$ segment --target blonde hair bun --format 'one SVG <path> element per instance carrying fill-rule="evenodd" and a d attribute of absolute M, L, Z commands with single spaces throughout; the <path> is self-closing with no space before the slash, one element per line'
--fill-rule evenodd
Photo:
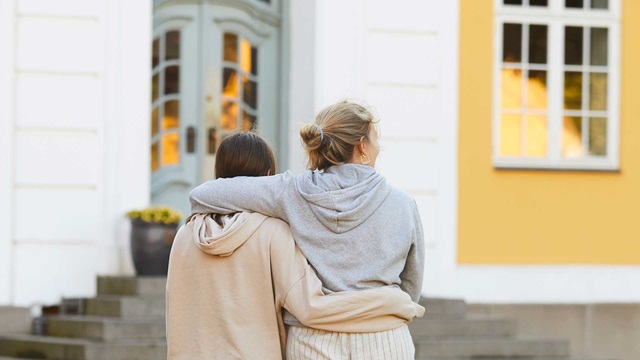
<path fill-rule="evenodd" d="M 324 137 L 322 133 L 320 127 L 314 124 L 306 124 L 301 128 L 300 133 L 301 138 L 303 145 L 307 151 L 313 151 L 318 149 L 322 146 L 323 138 Z"/>
<path fill-rule="evenodd" d="M 323 170 L 333 165 L 344 164 L 352 158 L 355 146 L 360 143 L 363 138 L 369 141 L 369 132 L 375 121 L 373 113 L 366 107 L 354 102 L 344 100 L 324 108 L 317 115 L 313 124 L 308 124 L 302 127 L 300 131 L 301 140 L 305 149 L 308 160 L 307 168 L 311 170 Z"/>

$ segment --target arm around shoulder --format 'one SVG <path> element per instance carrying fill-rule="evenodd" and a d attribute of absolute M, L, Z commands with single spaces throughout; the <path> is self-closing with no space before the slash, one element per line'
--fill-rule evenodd
<path fill-rule="evenodd" d="M 192 213 L 215 213 L 226 214 L 239 211 L 259 212 L 269 216 L 280 217 L 281 195 L 293 181 L 294 177 L 291 173 L 287 173 L 270 176 L 225 178 L 207 181 L 192 190 L 189 196 Z"/>

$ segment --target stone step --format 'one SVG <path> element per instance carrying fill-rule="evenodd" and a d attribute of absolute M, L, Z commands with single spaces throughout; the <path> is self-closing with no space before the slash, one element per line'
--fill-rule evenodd
<path fill-rule="evenodd" d="M 587 358 L 560 357 L 535 357 L 505 356 L 495 357 L 491 356 L 489 357 L 424 357 L 416 358 L 416 360 L 613 360 L 615 359 Z"/>
<path fill-rule="evenodd" d="M 8 306 L 0 306 L 0 333 L 27 333 L 30 331 L 31 323 L 31 312 L 29 308 Z"/>
<path fill-rule="evenodd" d="M 425 318 L 437 318 L 441 317 L 458 318 L 464 318 L 466 313 L 466 301 L 459 299 L 430 298 L 422 297 L 419 302 L 426 309 Z"/>
<path fill-rule="evenodd" d="M 128 296 L 106 295 L 101 295 L 95 298 L 85 299 L 85 315 L 108 316 L 125 318 L 138 318 L 159 317 L 164 318 L 166 309 L 165 303 L 165 299 L 164 295 L 146 296 Z"/>
<path fill-rule="evenodd" d="M 442 357 L 467 357 L 482 358 L 493 357 L 502 359 L 506 357 L 569 357 L 569 342 L 562 340 L 523 338 L 495 337 L 443 338 L 438 339 L 414 337 L 414 342 L 416 345 L 416 359 L 426 359 Z"/>
<path fill-rule="evenodd" d="M 513 320 L 500 318 L 482 317 L 468 317 L 463 319 L 449 318 L 435 318 L 431 319 L 427 318 L 415 319 L 409 323 L 409 328 L 413 337 L 418 337 L 422 338 L 429 337 L 455 337 L 478 336 L 515 336 L 517 331 L 517 323 Z"/>
<path fill-rule="evenodd" d="M 165 339 L 166 333 L 165 321 L 162 319 L 142 319 L 136 320 L 107 317 L 89 316 L 57 316 L 48 318 L 47 335 L 58 337 L 62 337 L 83 338 L 109 341 L 123 339 Z"/>
<path fill-rule="evenodd" d="M 99 295 L 127 295 L 131 296 L 142 295 L 164 295 L 166 290 L 166 277 L 160 277 L 150 276 L 144 277 L 122 276 L 99 276 L 97 280 L 97 291 Z"/>
<path fill-rule="evenodd" d="M 31 358 L 36 359 L 92 360 L 152 360 L 166 358 L 166 342 L 162 340 L 123 340 L 108 342 L 94 341 L 90 340 L 30 335 L 12 335 L 10 336 L 0 336 L 0 356 Z"/>

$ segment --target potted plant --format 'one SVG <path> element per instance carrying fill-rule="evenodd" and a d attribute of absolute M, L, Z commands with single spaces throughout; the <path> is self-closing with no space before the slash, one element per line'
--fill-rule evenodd
<path fill-rule="evenodd" d="M 181 213 L 176 210 L 166 206 L 153 206 L 140 210 L 135 210 L 131 211 L 126 214 L 131 221 L 131 248 L 134 266 L 138 276 L 166 276 L 168 271 L 168 264 L 171 247 L 177 231 L 179 223 L 182 217 Z"/>

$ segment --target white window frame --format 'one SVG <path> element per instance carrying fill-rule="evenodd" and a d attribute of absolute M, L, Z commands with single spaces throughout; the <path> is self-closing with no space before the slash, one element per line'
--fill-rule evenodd
<path fill-rule="evenodd" d="M 619 170 L 620 69 L 620 14 L 621 0 L 609 0 L 609 10 L 590 10 L 590 0 L 586 0 L 584 9 L 565 9 L 565 0 L 549 0 L 547 7 L 527 6 L 529 0 L 523 0 L 523 6 L 503 5 L 503 0 L 494 0 L 494 26 L 493 119 L 493 163 L 496 168 L 513 169 L 589 170 L 615 171 Z M 502 39 L 503 23 L 538 24 L 548 26 L 547 55 L 547 82 L 548 94 L 547 121 L 548 127 L 547 158 L 520 157 L 506 157 L 499 154 L 501 102 Z M 563 74 L 565 70 L 564 59 L 564 26 L 597 27 L 608 27 L 608 75 L 607 98 L 607 156 L 585 156 L 578 158 L 563 158 L 561 153 L 564 110 L 563 106 L 564 86 Z M 527 69 L 529 64 L 524 62 L 523 58 L 522 68 Z"/>

